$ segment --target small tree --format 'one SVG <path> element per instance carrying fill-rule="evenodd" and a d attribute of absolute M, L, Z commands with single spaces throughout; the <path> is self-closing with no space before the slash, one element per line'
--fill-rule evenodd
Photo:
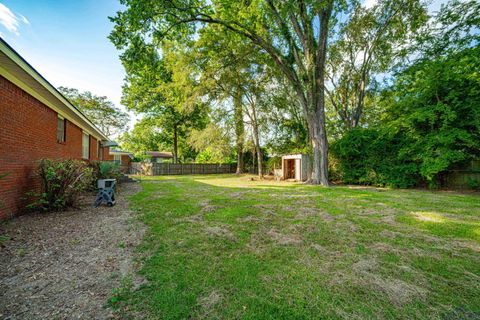
<path fill-rule="evenodd" d="M 38 174 L 41 180 L 41 194 L 30 193 L 36 199 L 32 204 L 28 205 L 29 208 L 38 209 L 45 211 L 57 211 L 74 205 L 77 200 L 80 193 L 88 189 L 92 182 L 93 178 L 93 170 L 86 162 L 78 160 L 60 160 L 44 159 L 39 162 Z"/>

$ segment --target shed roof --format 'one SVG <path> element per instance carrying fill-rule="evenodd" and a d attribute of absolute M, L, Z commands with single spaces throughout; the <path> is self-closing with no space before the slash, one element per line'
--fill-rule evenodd
<path fill-rule="evenodd" d="M 304 154 L 298 153 L 300 154 L 288 154 L 282 155 L 282 159 L 299 159 L 306 155 Z"/>

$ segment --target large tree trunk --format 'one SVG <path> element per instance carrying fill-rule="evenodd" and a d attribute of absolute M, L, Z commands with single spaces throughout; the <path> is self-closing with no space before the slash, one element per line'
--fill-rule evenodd
<path fill-rule="evenodd" d="M 263 179 L 263 174 L 264 176 L 263 169 L 263 158 L 262 151 L 260 145 L 259 133 L 258 129 L 258 125 L 256 122 L 256 116 L 254 115 L 255 120 L 252 122 L 254 141 L 255 145 L 255 149 L 257 157 L 258 175 L 260 179 Z"/>
<path fill-rule="evenodd" d="M 257 117 L 256 106 L 257 97 L 256 97 L 250 101 L 250 106 L 251 110 L 246 109 L 247 114 L 251 121 L 252 130 L 254 147 L 255 148 L 254 153 L 257 156 L 258 175 L 260 179 L 263 179 L 264 172 L 263 171 L 263 156 L 262 151 L 260 145 L 260 141 L 259 126 Z"/>
<path fill-rule="evenodd" d="M 329 186 L 328 173 L 328 143 L 326 134 L 325 119 L 325 64 L 327 51 L 328 25 L 333 6 L 333 1 L 329 1 L 327 9 L 322 11 L 320 19 L 319 42 L 317 52 L 315 67 L 314 78 L 311 89 L 312 105 L 308 109 L 314 112 L 307 112 L 307 115 L 310 120 L 309 127 L 310 127 L 313 151 L 313 166 L 311 182 L 315 184 L 320 184 L 324 186 Z"/>
<path fill-rule="evenodd" d="M 243 150 L 244 148 L 244 126 L 243 117 L 242 98 L 243 94 L 240 88 L 237 88 L 234 98 L 234 117 L 235 127 L 236 141 L 237 161 L 237 165 L 236 174 L 240 174 L 244 172 Z"/>
<path fill-rule="evenodd" d="M 178 163 L 178 140 L 177 127 L 178 126 L 174 125 L 173 132 L 173 161 L 174 163 Z"/>
<path fill-rule="evenodd" d="M 328 173 L 328 144 L 325 129 L 324 122 L 319 119 L 322 115 L 317 115 L 313 114 L 308 116 L 307 120 L 309 128 L 310 136 L 311 141 L 313 150 L 313 156 L 312 171 L 311 176 L 308 182 L 314 184 L 320 184 L 325 186 L 329 186 Z"/>
<path fill-rule="evenodd" d="M 261 150 L 259 146 L 257 146 L 257 161 L 258 171 L 258 175 L 260 179 L 263 179 L 264 172 L 263 171 L 263 155 Z"/>

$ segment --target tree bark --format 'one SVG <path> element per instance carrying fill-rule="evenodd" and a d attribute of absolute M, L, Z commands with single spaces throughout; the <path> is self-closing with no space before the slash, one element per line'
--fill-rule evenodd
<path fill-rule="evenodd" d="M 311 177 L 307 182 L 313 184 L 320 184 L 325 186 L 329 186 L 328 173 L 328 144 L 326 136 L 325 127 L 323 123 L 318 118 L 322 118 L 322 115 L 313 115 L 308 115 L 307 122 L 309 123 L 309 127 L 311 128 L 309 132 L 313 150 L 313 163 Z"/>
<path fill-rule="evenodd" d="M 313 98 L 312 105 L 314 112 L 308 117 L 313 121 L 309 126 L 311 129 L 312 146 L 314 151 L 313 158 L 312 183 L 326 186 L 330 185 L 328 178 L 328 144 L 325 123 L 325 65 L 327 50 L 327 43 L 329 26 L 329 22 L 333 6 L 333 1 L 329 1 L 327 8 L 321 11 L 320 20 L 319 41 L 316 55 L 315 72 L 315 79 L 312 84 L 311 94 Z"/>
<path fill-rule="evenodd" d="M 264 174 L 263 169 L 263 155 L 260 147 L 257 141 L 256 147 L 257 161 L 258 171 L 258 175 L 260 179 L 263 179 Z"/>
<path fill-rule="evenodd" d="M 173 161 L 174 163 L 178 163 L 178 137 L 177 130 L 177 126 L 175 123 L 173 130 Z"/>
<path fill-rule="evenodd" d="M 236 141 L 237 161 L 237 165 L 236 174 L 242 174 L 244 171 L 243 150 L 244 148 L 244 126 L 243 117 L 242 98 L 243 94 L 242 93 L 241 88 L 238 87 L 234 95 L 234 117 L 235 127 Z"/>
<path fill-rule="evenodd" d="M 252 106 L 252 125 L 254 140 L 255 148 L 257 157 L 258 175 L 260 179 L 263 179 L 263 158 L 262 151 L 260 145 L 260 141 L 259 134 L 258 125 L 255 106 Z"/>

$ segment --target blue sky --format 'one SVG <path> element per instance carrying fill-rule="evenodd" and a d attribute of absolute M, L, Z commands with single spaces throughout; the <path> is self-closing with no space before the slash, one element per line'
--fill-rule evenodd
<path fill-rule="evenodd" d="M 120 106 L 121 91 L 124 75 L 124 71 L 119 59 L 117 51 L 107 38 L 112 28 L 107 16 L 113 16 L 121 7 L 118 0 L 74 0 L 70 1 L 54 0 L 0 0 L 0 36 L 6 41 L 49 81 L 56 86 L 66 86 L 91 91 L 96 94 L 106 96 L 118 106 Z"/>

